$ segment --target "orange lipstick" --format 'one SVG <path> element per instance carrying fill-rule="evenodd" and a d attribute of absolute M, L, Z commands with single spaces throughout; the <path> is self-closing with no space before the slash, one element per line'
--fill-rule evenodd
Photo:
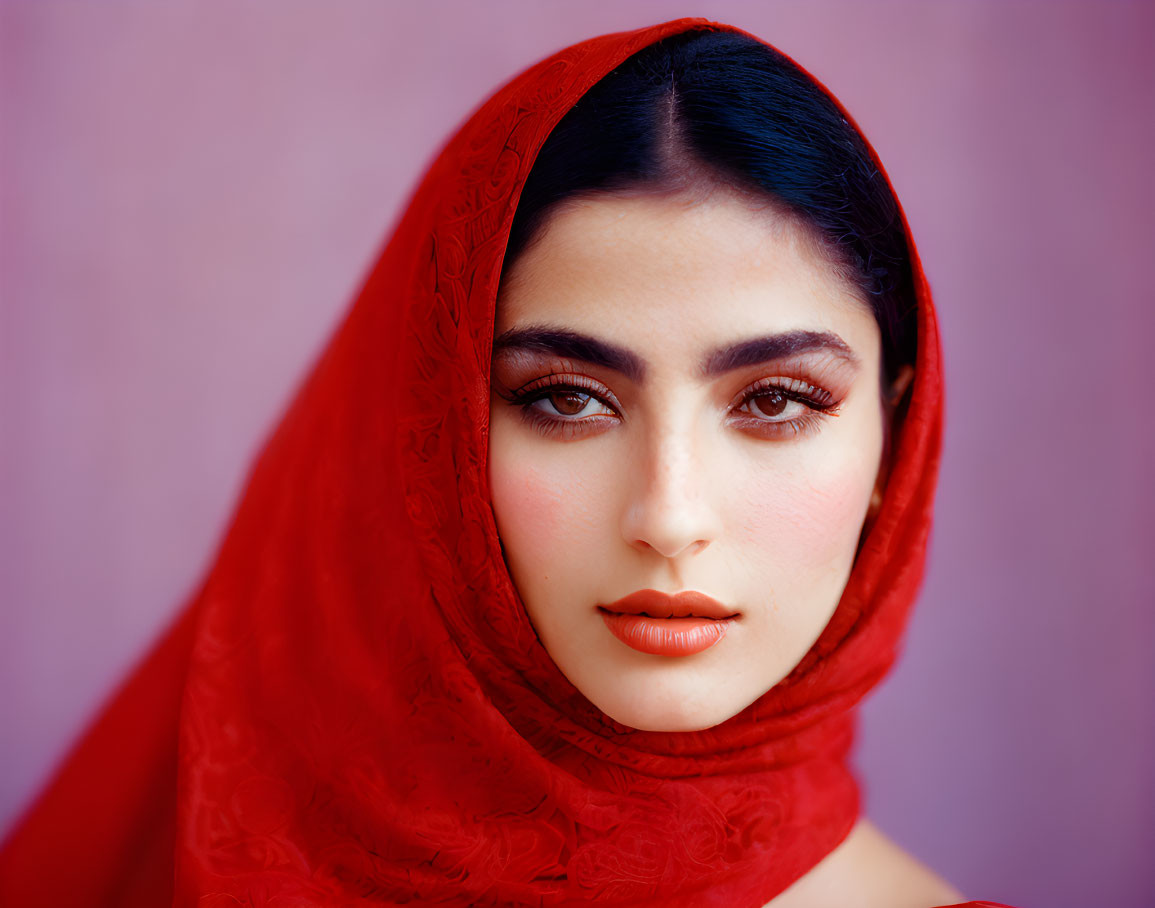
<path fill-rule="evenodd" d="M 608 604 L 599 604 L 598 609 L 610 632 L 628 646 L 640 652 L 669 657 L 694 655 L 713 647 L 724 637 L 730 624 L 740 614 L 703 593 L 691 591 L 671 595 L 655 590 L 641 590 Z"/>

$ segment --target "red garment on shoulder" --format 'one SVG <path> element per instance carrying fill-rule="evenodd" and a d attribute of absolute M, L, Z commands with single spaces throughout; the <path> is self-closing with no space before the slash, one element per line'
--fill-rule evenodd
<path fill-rule="evenodd" d="M 692 29 L 739 30 L 702 19 L 683 19 L 635 31 L 603 36 L 562 50 L 514 78 L 475 112 L 434 160 L 357 300 L 257 461 L 216 563 L 175 627 L 113 701 L 0 854 L 0 903 L 15 906 L 272 906 L 434 903 L 484 905 L 761 906 L 804 874 L 846 837 L 859 815 L 858 791 L 847 765 L 856 703 L 888 671 L 922 572 L 940 446 L 942 389 L 939 343 L 930 293 L 911 241 L 919 308 L 919 362 L 883 506 L 828 628 L 791 675 L 734 718 L 695 734 L 640 732 L 608 720 L 563 677 L 537 639 L 502 559 L 486 482 L 489 364 L 498 276 L 519 190 L 549 131 L 584 92 L 628 56 L 662 37 Z"/>

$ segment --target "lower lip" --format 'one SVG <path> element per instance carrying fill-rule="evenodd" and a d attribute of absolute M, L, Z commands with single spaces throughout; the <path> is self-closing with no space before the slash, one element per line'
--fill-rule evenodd
<path fill-rule="evenodd" d="M 714 619 L 695 617 L 669 618 L 656 618 L 643 615 L 617 613 L 599 609 L 601 616 L 611 633 L 629 647 L 643 653 L 661 656 L 689 656 L 705 651 L 719 642 L 725 635 L 732 618 Z"/>

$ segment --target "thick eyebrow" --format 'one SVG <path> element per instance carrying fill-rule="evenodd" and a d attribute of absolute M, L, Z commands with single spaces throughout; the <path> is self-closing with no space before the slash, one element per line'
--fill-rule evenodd
<path fill-rule="evenodd" d="M 512 350 L 541 352 L 606 368 L 618 372 L 637 384 L 644 382 L 646 367 L 644 360 L 632 351 L 599 339 L 573 331 L 545 326 L 531 326 L 506 331 L 493 342 L 493 355 Z M 706 355 L 699 367 L 699 375 L 705 378 L 714 377 L 748 366 L 779 360 L 794 355 L 819 350 L 833 354 L 853 365 L 858 365 L 858 358 L 842 338 L 832 332 L 797 330 L 754 338 L 716 349 Z"/>
<path fill-rule="evenodd" d="M 858 358 L 846 342 L 833 332 L 797 330 L 778 334 L 755 338 L 718 349 L 708 354 L 701 368 L 701 375 L 708 377 L 717 376 L 743 367 L 782 359 L 794 355 L 815 351 L 821 351 L 833 354 L 853 365 L 858 365 Z"/>

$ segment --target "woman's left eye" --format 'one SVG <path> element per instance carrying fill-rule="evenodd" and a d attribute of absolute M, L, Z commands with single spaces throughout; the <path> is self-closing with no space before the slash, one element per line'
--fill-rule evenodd
<path fill-rule="evenodd" d="M 749 395 L 743 402 L 741 407 L 749 407 L 751 414 L 774 422 L 787 421 L 803 415 L 814 408 L 788 395 L 778 388 L 771 388 Z"/>

